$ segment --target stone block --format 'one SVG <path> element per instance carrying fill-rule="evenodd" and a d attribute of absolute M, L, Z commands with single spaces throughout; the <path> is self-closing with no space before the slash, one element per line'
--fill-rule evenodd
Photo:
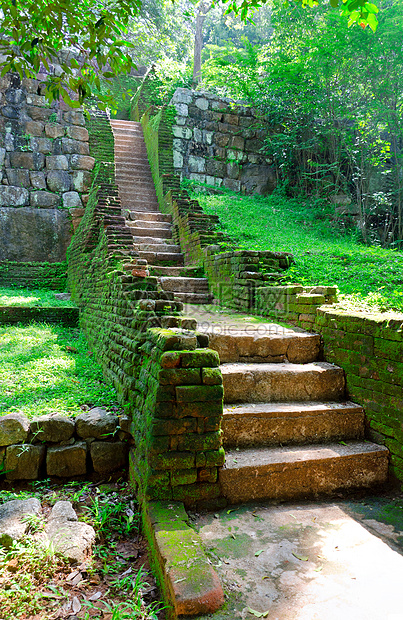
<path fill-rule="evenodd" d="M 18 443 L 22 443 L 27 439 L 30 428 L 29 420 L 22 414 L 18 413 L 12 413 L 4 416 L 0 417 L 0 446 L 7 446 Z"/>
<path fill-rule="evenodd" d="M 26 100 L 27 104 L 42 107 L 48 107 L 48 101 L 45 96 L 41 96 L 36 94 L 28 94 Z"/>
<path fill-rule="evenodd" d="M 223 395 L 223 388 L 219 385 L 207 386 L 206 384 L 201 386 L 177 386 L 176 388 L 177 402 L 188 402 L 190 403 L 208 401 L 214 401 L 222 399 Z"/>
<path fill-rule="evenodd" d="M 172 131 L 173 135 L 177 138 L 189 140 L 192 136 L 192 132 L 190 128 L 186 127 L 177 126 L 173 126 Z"/>
<path fill-rule="evenodd" d="M 25 130 L 26 134 L 34 136 L 41 136 L 44 130 L 44 123 L 37 121 L 29 121 L 25 123 Z"/>
<path fill-rule="evenodd" d="M 85 126 L 85 118 L 83 113 L 79 111 L 73 111 L 72 110 L 64 112 L 63 117 L 65 121 L 66 122 L 75 125 Z"/>
<path fill-rule="evenodd" d="M 65 136 L 65 129 L 62 125 L 54 123 L 47 123 L 45 126 L 45 133 L 48 138 L 54 139 Z"/>
<path fill-rule="evenodd" d="M 89 524 L 78 521 L 77 516 L 70 502 L 66 501 L 59 501 L 54 506 L 51 511 L 46 529 L 46 535 L 54 550 L 65 557 L 71 562 L 80 563 L 84 562 L 91 552 L 92 546 L 95 542 L 96 536 L 94 529 Z"/>
<path fill-rule="evenodd" d="M 46 122 L 49 118 L 53 112 L 52 109 L 48 108 L 39 107 L 33 106 L 28 107 L 28 112 L 31 117 L 34 121 Z M 47 136 L 50 137 L 54 137 L 52 136 Z"/>
<path fill-rule="evenodd" d="M 95 472 L 103 474 L 109 473 L 126 467 L 128 454 L 128 444 L 120 442 L 93 441 L 90 446 L 90 452 L 94 470 Z"/>
<path fill-rule="evenodd" d="M 64 155 L 55 155 L 46 157 L 46 168 L 49 170 L 60 170 L 67 171 L 69 168 L 67 157 Z"/>
<path fill-rule="evenodd" d="M 202 380 L 203 384 L 208 385 L 218 385 L 222 384 L 222 376 L 221 372 L 219 368 L 202 368 Z"/>
<path fill-rule="evenodd" d="M 177 103 L 184 103 L 188 104 L 192 102 L 192 96 L 191 91 L 185 88 L 177 88 L 174 93 L 171 102 L 172 104 Z"/>
<path fill-rule="evenodd" d="M 89 146 L 87 142 L 80 141 L 66 137 L 61 139 L 62 153 L 67 154 L 74 154 L 89 155 Z"/>
<path fill-rule="evenodd" d="M 224 179 L 223 185 L 228 189 L 229 189 L 235 192 L 239 192 L 241 183 L 239 180 L 229 179 Z"/>
<path fill-rule="evenodd" d="M 13 105 L 18 105 L 22 104 L 25 100 L 25 94 L 23 90 L 21 89 L 10 88 L 6 90 L 5 94 L 5 98 L 7 102 Z"/>
<path fill-rule="evenodd" d="M 88 131 L 85 127 L 77 126 L 73 126 L 66 127 L 66 135 L 70 138 L 74 140 L 83 141 L 85 142 L 89 140 L 89 136 Z"/>
<path fill-rule="evenodd" d="M 227 164 L 227 174 L 230 180 L 231 179 L 236 179 L 239 177 L 240 169 L 239 165 L 236 163 L 229 163 L 231 164 Z"/>
<path fill-rule="evenodd" d="M 66 208 L 74 208 L 79 207 L 79 208 L 83 206 L 82 203 L 80 196 L 76 191 L 70 191 L 65 193 L 64 193 L 62 197 L 63 201 L 63 207 Z"/>
<path fill-rule="evenodd" d="M 35 480 L 39 478 L 40 468 L 44 459 L 46 451 L 46 447 L 42 445 L 18 444 L 7 447 L 5 460 L 6 478 L 9 480 Z"/>
<path fill-rule="evenodd" d="M 46 179 L 49 190 L 53 192 L 69 192 L 71 185 L 71 177 L 67 171 L 61 170 L 51 170 L 47 175 Z"/>
<path fill-rule="evenodd" d="M 78 442 L 70 446 L 64 446 L 48 448 L 46 462 L 47 475 L 51 476 L 66 477 L 80 476 L 86 474 L 87 446 L 85 442 Z"/>
<path fill-rule="evenodd" d="M 32 153 L 20 151 L 13 151 L 10 156 L 11 166 L 14 168 L 22 168 L 30 170 L 40 170 L 44 168 L 45 162 L 45 156 L 41 153 Z"/>
<path fill-rule="evenodd" d="M 76 191 L 80 192 L 84 192 L 88 191 L 91 186 L 92 180 L 92 176 L 90 172 L 81 170 L 75 170 L 72 175 L 72 179 L 73 187 Z"/>
<path fill-rule="evenodd" d="M 45 155 L 51 153 L 53 149 L 52 141 L 48 138 L 32 137 L 30 140 L 30 147 L 32 151 L 45 154 Z"/>
<path fill-rule="evenodd" d="M 10 105 L 5 105 L 1 110 L 2 115 L 7 118 L 12 119 L 18 119 L 19 115 L 19 110 L 17 107 Z"/>
<path fill-rule="evenodd" d="M 30 171 L 29 176 L 30 174 L 30 182 L 33 188 L 38 189 L 46 189 L 46 181 L 44 173 L 39 171 Z M 31 201 L 31 205 L 34 206 L 32 203 Z"/>
<path fill-rule="evenodd" d="M 29 200 L 29 191 L 24 188 L 13 186 L 0 186 L 0 206 L 19 207 L 27 205 Z"/>
<path fill-rule="evenodd" d="M 182 168 L 184 163 L 183 156 L 178 150 L 173 150 L 173 164 L 175 168 Z"/>
<path fill-rule="evenodd" d="M 198 349 L 194 351 L 185 351 L 181 352 L 181 366 L 185 368 L 218 367 L 220 363 L 219 356 L 217 352 L 211 349 Z"/>
<path fill-rule="evenodd" d="M 95 164 L 95 158 L 89 156 L 73 154 L 70 158 L 70 165 L 72 169 L 77 170 L 84 170 L 91 171 Z"/>
<path fill-rule="evenodd" d="M 8 168 L 7 167 L 6 172 L 7 178 L 10 186 L 13 186 L 29 188 L 30 186 L 30 178 L 28 170 Z"/>
<path fill-rule="evenodd" d="M 235 149 L 242 150 L 243 150 L 245 145 L 245 141 L 243 137 L 235 135 L 231 137 L 230 143 L 230 147 Z"/>
<path fill-rule="evenodd" d="M 172 451 L 161 454 L 155 454 L 149 459 L 152 467 L 158 471 L 168 471 L 182 469 L 192 469 L 195 465 L 195 457 L 193 453 L 189 452 L 178 452 Z"/>
<path fill-rule="evenodd" d="M 30 193 L 30 204 L 32 207 L 50 209 L 57 208 L 60 204 L 60 196 L 56 194 L 45 191 L 36 191 Z"/>
<path fill-rule="evenodd" d="M 104 439 L 107 435 L 111 436 L 115 433 L 118 422 L 117 416 L 108 412 L 104 408 L 96 407 L 83 413 L 76 417 L 76 427 L 78 435 L 84 439 L 89 438 Z"/>
<path fill-rule="evenodd" d="M 4 148 L 0 148 L 0 167 L 1 169 L 4 165 L 6 153 L 6 149 Z"/>
<path fill-rule="evenodd" d="M 48 415 L 33 419 L 31 422 L 31 431 L 34 435 L 34 439 L 43 442 L 51 442 L 56 443 L 69 440 L 73 436 L 75 428 L 75 423 L 71 418 L 58 414 L 50 414 Z"/>
<path fill-rule="evenodd" d="M 239 118 L 237 115 L 233 114 L 224 114 L 224 123 L 226 123 L 230 125 L 238 125 L 239 123 Z"/>
<path fill-rule="evenodd" d="M 188 116 L 188 105 L 184 103 L 174 103 L 174 106 L 176 110 L 178 115 L 183 116 Z"/>
<path fill-rule="evenodd" d="M 195 100 L 195 105 L 201 110 L 207 110 L 209 107 L 209 102 L 206 98 L 202 97 L 200 97 Z"/>

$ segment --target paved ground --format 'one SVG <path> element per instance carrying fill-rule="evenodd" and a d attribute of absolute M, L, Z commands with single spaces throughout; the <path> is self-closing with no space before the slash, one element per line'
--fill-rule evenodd
<path fill-rule="evenodd" d="M 226 592 L 227 601 L 224 609 L 213 616 L 215 620 L 266 618 L 270 620 L 403 620 L 403 496 L 380 497 L 357 500 L 326 501 L 316 503 L 269 505 L 246 505 L 233 509 L 228 508 L 215 514 L 195 515 L 192 523 L 200 533 Z"/>

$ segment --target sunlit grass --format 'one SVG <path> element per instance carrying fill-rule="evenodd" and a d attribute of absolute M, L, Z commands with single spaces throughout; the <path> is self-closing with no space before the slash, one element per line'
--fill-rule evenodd
<path fill-rule="evenodd" d="M 116 405 L 116 394 L 114 388 L 105 384 L 100 366 L 96 362 L 84 337 L 78 329 L 38 324 L 32 324 L 28 326 L 10 326 L 0 327 L 0 415 L 20 411 L 31 417 L 56 412 L 72 415 L 82 412 L 80 405 Z M 71 347 L 75 352 L 69 351 L 67 347 Z"/>
<path fill-rule="evenodd" d="M 224 230 L 243 248 L 253 250 L 287 251 L 294 255 L 295 263 L 287 273 L 289 282 L 305 285 L 337 285 L 344 296 L 343 304 L 366 309 L 394 310 L 403 311 L 403 253 L 374 246 L 366 246 L 360 243 L 357 232 L 342 232 L 334 220 L 334 212 L 332 207 L 317 203 L 294 199 L 288 199 L 278 193 L 267 197 L 249 197 L 230 193 L 223 195 L 196 195 L 206 213 L 219 215 Z"/>
<path fill-rule="evenodd" d="M 39 289 L 32 290 L 23 288 L 20 289 L 0 287 L 0 306 L 31 306 L 42 307 L 46 306 L 57 307 L 70 307 L 75 305 L 71 301 L 59 300 L 55 298 L 55 292 L 47 290 Z"/>

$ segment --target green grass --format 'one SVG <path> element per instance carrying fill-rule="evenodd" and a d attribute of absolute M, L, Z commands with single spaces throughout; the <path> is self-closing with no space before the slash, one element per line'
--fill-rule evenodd
<path fill-rule="evenodd" d="M 25 413 L 29 418 L 55 412 L 73 416 L 82 412 L 80 405 L 101 406 L 109 406 L 116 405 L 116 393 L 113 387 L 106 385 L 103 379 L 101 368 L 95 359 L 79 329 L 39 324 L 32 324 L 28 326 L 8 326 L 0 327 L 0 415 L 18 411 Z"/>
<path fill-rule="evenodd" d="M 71 307 L 75 305 L 73 302 L 59 300 L 55 298 L 55 292 L 47 290 L 39 289 L 34 290 L 23 288 L 10 288 L 0 287 L 0 306 L 14 306 L 37 307 Z"/>
<path fill-rule="evenodd" d="M 289 199 L 277 193 L 267 197 L 247 197 L 228 192 L 223 195 L 197 194 L 197 198 L 206 212 L 220 216 L 222 229 L 230 235 L 243 249 L 285 251 L 293 253 L 296 263 L 288 270 L 289 282 L 305 285 L 337 285 L 342 295 L 342 304 L 347 307 L 381 311 L 392 309 L 403 312 L 403 253 L 360 243 L 357 232 L 344 232 L 334 220 L 334 208 L 325 205 L 296 199 Z"/>

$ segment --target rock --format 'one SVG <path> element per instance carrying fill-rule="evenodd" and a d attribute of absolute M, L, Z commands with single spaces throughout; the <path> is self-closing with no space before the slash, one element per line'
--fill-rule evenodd
<path fill-rule="evenodd" d="M 62 146 L 62 150 L 64 154 L 74 154 L 89 155 L 89 146 L 87 142 L 83 142 L 78 140 L 76 140 L 69 138 L 61 138 Z"/>
<path fill-rule="evenodd" d="M 24 187 L 27 188 L 30 186 L 30 179 L 29 172 L 30 171 L 26 170 L 7 168 L 6 171 L 8 181 L 10 186 Z"/>
<path fill-rule="evenodd" d="M 89 136 L 88 131 L 85 127 L 77 126 L 71 126 L 67 127 L 66 133 L 68 137 L 74 140 L 84 141 L 88 141 L 89 140 Z"/>
<path fill-rule="evenodd" d="M 0 544 L 4 547 L 11 547 L 13 541 L 18 540 L 23 536 L 28 529 L 29 525 L 25 518 L 31 515 L 35 516 L 40 514 L 41 510 L 41 503 L 35 498 L 23 500 L 12 500 L 0 505 Z"/>
<path fill-rule="evenodd" d="M 71 293 L 55 293 L 54 295 L 56 299 L 61 300 L 69 301 L 71 298 Z"/>
<path fill-rule="evenodd" d="M 89 156 L 73 154 L 70 158 L 70 164 L 72 169 L 84 170 L 91 171 L 95 164 L 95 158 Z"/>
<path fill-rule="evenodd" d="M 45 457 L 46 447 L 42 445 L 17 444 L 8 446 L 6 452 L 5 464 L 6 476 L 7 480 L 35 480 L 39 478 L 40 468 Z"/>
<path fill-rule="evenodd" d="M 28 189 L 23 188 L 15 186 L 2 186 L 0 189 L 0 206 L 8 206 L 13 207 L 24 206 L 28 204 L 29 200 L 29 193 Z"/>
<path fill-rule="evenodd" d="M 43 169 L 45 162 L 45 156 L 41 153 L 34 153 L 14 151 L 10 154 L 11 162 L 11 166 L 15 168 L 22 168 L 30 170 L 39 170 Z"/>
<path fill-rule="evenodd" d="M 113 435 L 116 430 L 118 420 L 116 416 L 99 407 L 97 407 L 83 413 L 76 417 L 76 428 L 79 436 L 85 439 L 89 438 L 104 439 L 108 435 Z"/>
<path fill-rule="evenodd" d="M 63 207 L 65 208 L 69 208 L 82 207 L 82 202 L 80 196 L 77 192 L 73 191 L 70 191 L 63 194 Z"/>
<path fill-rule="evenodd" d="M 52 442 L 56 443 L 69 440 L 73 436 L 75 428 L 75 423 L 71 418 L 58 414 L 51 414 L 34 419 L 31 422 L 31 432 L 35 435 L 35 439 L 45 442 Z"/>
<path fill-rule="evenodd" d="M 79 192 L 84 192 L 88 191 L 91 185 L 92 180 L 92 176 L 90 172 L 79 170 L 75 170 L 72 175 L 72 180 L 74 189 Z"/>
<path fill-rule="evenodd" d="M 30 181 L 32 186 L 36 189 L 46 189 L 46 183 L 45 176 L 43 172 L 36 171 L 32 171 L 28 174 L 30 174 Z M 36 206 L 32 204 L 31 196 L 30 198 L 31 206 Z"/>
<path fill-rule="evenodd" d="M 24 102 L 25 98 L 25 95 L 22 89 L 17 89 L 11 88 L 6 91 L 5 96 L 7 102 L 11 104 L 18 105 Z"/>
<path fill-rule="evenodd" d="M 51 170 L 47 176 L 47 184 L 50 191 L 55 192 L 69 192 L 71 185 L 71 178 L 68 172 L 64 170 Z"/>
<path fill-rule="evenodd" d="M 68 111 L 63 114 L 63 115 L 65 122 L 83 126 L 85 125 L 85 120 L 84 116 L 82 112 L 74 111 Z"/>
<path fill-rule="evenodd" d="M 23 442 L 27 439 L 30 426 L 29 420 L 22 414 L 16 413 L 11 413 L 0 418 L 0 446 L 8 446 L 16 443 Z"/>
<path fill-rule="evenodd" d="M 62 126 L 63 125 L 50 123 L 45 125 L 45 132 L 46 136 L 52 139 L 55 139 L 64 136 L 65 132 L 65 128 Z"/>
<path fill-rule="evenodd" d="M 174 93 L 171 102 L 171 104 L 176 103 L 181 103 L 190 104 L 192 101 L 192 97 L 191 93 L 188 89 L 182 88 L 177 88 Z"/>
<path fill-rule="evenodd" d="M 128 446 L 126 443 L 120 442 L 93 441 L 90 446 L 90 452 L 93 465 L 95 472 L 103 474 L 115 471 L 123 468 L 127 464 Z"/>
<path fill-rule="evenodd" d="M 53 146 L 52 142 L 49 138 L 32 137 L 30 140 L 30 148 L 34 151 L 45 154 L 48 154 L 52 152 Z"/>
<path fill-rule="evenodd" d="M 55 504 L 49 517 L 49 521 L 46 527 L 46 534 L 56 552 L 66 557 L 69 561 L 79 563 L 83 562 L 90 553 L 96 537 L 95 531 L 90 525 L 78 521 L 77 516 L 70 502 L 64 501 L 60 501 Z"/>
<path fill-rule="evenodd" d="M 203 98 L 197 98 L 195 102 L 196 107 L 197 107 L 202 110 L 207 110 L 209 106 L 209 103 L 207 99 Z"/>
<path fill-rule="evenodd" d="M 25 133 L 33 136 L 41 136 L 44 130 L 44 125 L 42 122 L 34 121 L 29 121 L 25 123 Z"/>
<path fill-rule="evenodd" d="M 28 109 L 28 111 L 30 115 L 34 121 L 41 121 L 46 122 L 52 113 L 52 110 L 48 108 L 45 108 L 33 106 Z M 53 136 L 48 136 L 51 137 Z"/>
<path fill-rule="evenodd" d="M 67 157 L 64 155 L 55 155 L 46 157 L 46 168 L 49 170 L 62 170 L 67 171 L 69 168 Z"/>
<path fill-rule="evenodd" d="M 30 194 L 30 203 L 32 207 L 40 208 L 44 208 L 48 209 L 57 207 L 60 203 L 60 196 L 56 194 L 45 191 L 37 191 Z"/>
<path fill-rule="evenodd" d="M 86 473 L 86 467 L 87 447 L 85 442 L 78 442 L 70 446 L 53 447 L 48 449 L 46 463 L 47 475 L 62 477 L 70 477 L 82 475 Z"/>

